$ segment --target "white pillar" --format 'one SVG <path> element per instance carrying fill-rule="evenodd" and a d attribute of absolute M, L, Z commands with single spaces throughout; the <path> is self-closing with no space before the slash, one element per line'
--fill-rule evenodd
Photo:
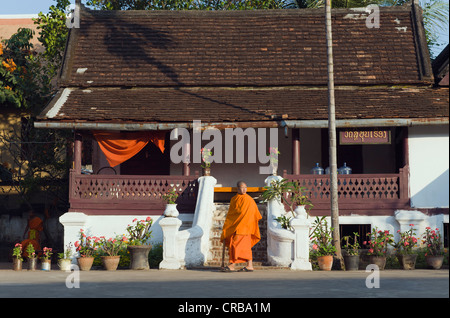
<path fill-rule="evenodd" d="M 161 226 L 163 233 L 163 261 L 159 265 L 159 269 L 181 269 L 181 264 L 178 257 L 177 238 L 178 231 L 182 223 L 182 221 L 175 217 L 166 217 L 160 221 L 159 225 Z"/>
<path fill-rule="evenodd" d="M 291 220 L 290 224 L 293 229 L 295 234 L 294 249 L 294 260 L 291 265 L 291 270 L 312 270 L 312 266 L 309 260 L 309 234 L 310 222 L 307 218 L 306 212 L 304 208 L 301 210 L 299 206 L 296 210 L 297 214 L 296 217 Z"/>
<path fill-rule="evenodd" d="M 85 227 L 88 217 L 86 214 L 77 212 L 69 212 L 62 215 L 59 219 L 60 223 L 64 226 L 64 250 L 70 242 L 72 246 L 72 255 L 76 255 L 74 244 L 79 238 L 79 231 Z M 72 258 L 72 263 L 76 264 L 76 260 L 74 256 Z"/>

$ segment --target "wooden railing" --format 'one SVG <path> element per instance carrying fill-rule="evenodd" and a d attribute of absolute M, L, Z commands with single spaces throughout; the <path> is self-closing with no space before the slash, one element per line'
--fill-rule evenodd
<path fill-rule="evenodd" d="M 173 189 L 179 194 L 177 201 L 177 208 L 180 213 L 194 213 L 198 187 L 197 176 L 139 175 L 80 175 L 71 170 L 70 177 L 70 186 L 69 193 L 70 211 L 82 212 L 88 214 L 111 214 L 115 215 L 128 214 L 163 214 L 165 203 L 162 199 L 163 195 Z"/>
<path fill-rule="evenodd" d="M 400 169 L 398 174 L 356 174 L 338 175 L 338 205 L 342 215 L 355 213 L 356 214 L 380 214 L 393 213 L 395 209 L 403 209 L 409 207 L 408 182 L 409 169 L 407 165 L 404 168 Z M 325 213 L 329 214 L 331 196 L 330 175 L 289 175 L 284 173 L 283 177 L 292 181 L 298 181 L 301 186 L 305 187 L 314 207 L 311 211 L 318 215 Z"/>

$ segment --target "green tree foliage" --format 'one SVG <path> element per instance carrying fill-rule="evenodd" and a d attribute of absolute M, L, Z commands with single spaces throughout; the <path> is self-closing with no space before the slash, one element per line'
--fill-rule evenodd
<path fill-rule="evenodd" d="M 47 14 L 40 12 L 34 22 L 38 25 L 37 29 L 40 30 L 38 40 L 45 47 L 45 51 L 41 55 L 42 61 L 45 62 L 41 65 L 46 69 L 42 70 L 47 74 L 46 82 L 49 86 L 50 82 L 57 73 L 62 61 L 65 46 L 68 34 L 68 30 L 65 23 L 66 19 L 65 11 L 67 6 L 70 4 L 70 0 L 56 0 L 56 5 L 51 5 Z"/>

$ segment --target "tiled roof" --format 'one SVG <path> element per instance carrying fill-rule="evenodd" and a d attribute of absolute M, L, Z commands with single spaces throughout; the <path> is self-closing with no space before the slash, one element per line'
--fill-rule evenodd
<path fill-rule="evenodd" d="M 67 100 L 55 116 L 48 119 L 62 121 L 76 119 L 77 122 L 89 121 L 104 122 L 174 122 L 200 120 L 204 122 L 263 121 L 286 119 L 311 120 L 328 119 L 328 102 L 326 89 L 305 89 L 301 88 L 279 89 L 199 89 L 177 88 L 161 89 L 147 88 L 131 89 L 109 88 L 86 89 L 66 90 L 69 94 Z M 335 91 L 337 119 L 382 118 L 425 118 L 448 117 L 449 89 L 396 89 L 378 88 L 370 89 L 358 88 L 356 89 L 340 89 Z"/>
<path fill-rule="evenodd" d="M 327 85 L 327 67 L 324 13 L 322 9 L 304 9 L 299 10 L 209 11 L 82 11 L 80 28 L 73 30 L 62 86 L 92 87 L 105 86 L 276 86 L 299 85 Z M 381 8 L 379 28 L 367 28 L 366 23 L 367 13 L 353 10 L 333 10 L 333 48 L 336 85 L 431 83 L 431 77 L 423 78 L 417 54 L 410 6 Z"/>
<path fill-rule="evenodd" d="M 324 10 L 300 10 L 210 11 L 82 11 L 80 29 L 72 29 L 59 82 L 60 90 L 37 120 L 47 122 L 81 123 L 86 122 L 119 123 L 177 123 L 198 120 L 205 122 L 268 122 L 282 119 L 303 120 L 327 120 L 327 76 Z M 367 13 L 354 9 L 333 9 L 333 44 L 336 96 L 336 119 L 425 118 L 448 118 L 448 88 L 432 89 L 433 77 L 423 31 L 411 5 L 400 7 L 380 8 L 380 28 L 367 28 L 366 23 Z"/>

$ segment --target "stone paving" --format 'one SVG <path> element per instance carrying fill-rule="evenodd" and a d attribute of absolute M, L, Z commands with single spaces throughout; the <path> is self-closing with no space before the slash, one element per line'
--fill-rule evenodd
<path fill-rule="evenodd" d="M 250 298 L 254 299 L 287 298 L 443 298 L 449 298 L 449 269 L 433 270 L 414 269 L 409 271 L 403 270 L 388 270 L 376 272 L 356 271 L 292 271 L 288 269 L 270 269 L 230 273 L 222 272 L 217 268 L 182 270 L 161 270 L 153 269 L 142 271 L 124 269 L 115 271 L 95 270 L 84 272 L 64 272 L 54 267 L 50 272 L 23 270 L 19 272 L 13 271 L 11 263 L 2 263 L 0 267 L 0 298 L 34 297 L 65 298 L 90 297 L 95 298 L 185 298 L 189 299 L 198 298 Z"/>

